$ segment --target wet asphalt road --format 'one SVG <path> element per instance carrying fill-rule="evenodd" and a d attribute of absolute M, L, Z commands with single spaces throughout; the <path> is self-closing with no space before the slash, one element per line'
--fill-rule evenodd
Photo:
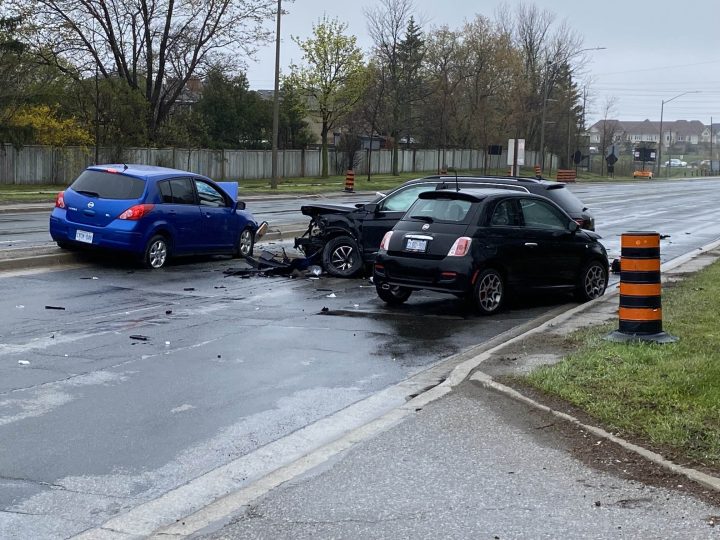
<path fill-rule="evenodd" d="M 470 315 L 456 299 L 430 294 L 415 294 L 405 308 L 388 309 L 377 300 L 373 287 L 363 280 L 224 277 L 223 270 L 243 264 L 223 258 L 182 262 L 155 273 L 108 261 L 81 268 L 22 274 L 5 274 L 0 280 L 3 292 L 0 309 L 0 538 L 62 538 L 94 526 L 217 467 L 409 377 L 445 358 L 559 306 L 542 300 L 516 305 L 503 317 L 481 318 Z M 720 199 L 714 180 L 688 183 L 572 186 L 597 217 L 597 228 L 612 256 L 619 253 L 619 233 L 628 230 L 656 230 L 669 237 L 662 244 L 663 261 L 679 256 L 720 237 L 717 210 Z"/>
<path fill-rule="evenodd" d="M 512 311 L 503 318 L 481 319 L 469 314 L 460 302 L 443 296 L 417 295 L 425 301 L 401 311 L 385 308 L 365 280 L 224 277 L 222 270 L 242 264 L 222 259 L 178 264 L 157 272 L 103 265 L 4 278 L 0 340 L 0 510 L 0 538 L 57 538 L 81 531 L 221 465 L 398 382 L 448 356 L 541 314 L 547 307 L 541 304 Z M 65 307 L 55 311 L 44 306 Z"/>

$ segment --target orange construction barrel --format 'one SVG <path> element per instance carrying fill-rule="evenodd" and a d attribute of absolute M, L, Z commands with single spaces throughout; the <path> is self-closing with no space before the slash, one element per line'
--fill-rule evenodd
<path fill-rule="evenodd" d="M 619 329 L 606 337 L 612 341 L 650 341 L 660 343 L 671 343 L 678 339 L 663 331 L 662 325 L 660 239 L 660 234 L 656 232 L 628 232 L 622 234 L 621 243 L 620 274 Z"/>
<path fill-rule="evenodd" d="M 535 176 L 539 178 L 541 177 L 542 173 L 541 166 L 536 164 L 534 167 Z"/>
<path fill-rule="evenodd" d="M 354 187 L 355 175 L 353 169 L 348 169 L 346 173 L 345 186 L 344 191 L 347 192 L 354 192 Z"/>

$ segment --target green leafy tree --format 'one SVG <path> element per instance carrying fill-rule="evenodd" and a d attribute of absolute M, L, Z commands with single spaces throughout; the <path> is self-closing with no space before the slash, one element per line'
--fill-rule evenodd
<path fill-rule="evenodd" d="M 356 43 L 356 37 L 345 35 L 347 24 L 324 17 L 313 28 L 312 37 L 303 41 L 296 37 L 293 38 L 303 52 L 304 65 L 300 67 L 293 65 L 291 68 L 293 77 L 302 93 L 310 100 L 309 109 L 319 117 L 321 127 L 322 161 L 322 177 L 328 177 L 328 134 L 359 100 L 363 93 L 363 55 Z"/>
<path fill-rule="evenodd" d="M 314 137 L 306 120 L 308 113 L 307 101 L 299 90 L 297 84 L 292 80 L 292 76 L 284 79 L 280 94 L 280 104 L 279 147 L 293 149 L 304 148 L 309 144 L 314 143 Z"/>
<path fill-rule="evenodd" d="M 263 99 L 255 91 L 250 91 L 246 76 L 241 74 L 231 78 L 224 74 L 222 69 L 217 67 L 209 72 L 202 96 L 197 105 L 197 111 L 201 116 L 207 128 L 209 146 L 217 148 L 264 148 L 268 146 L 272 122 L 271 102 Z"/>

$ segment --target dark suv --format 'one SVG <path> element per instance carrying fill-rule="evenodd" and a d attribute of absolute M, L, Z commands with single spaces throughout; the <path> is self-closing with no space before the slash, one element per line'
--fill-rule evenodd
<path fill-rule="evenodd" d="M 307 257 L 314 258 L 332 275 L 339 277 L 349 277 L 359 272 L 365 264 L 372 264 L 384 234 L 393 228 L 421 193 L 440 189 L 497 188 L 541 195 L 553 201 L 564 210 L 582 228 L 594 231 L 594 219 L 584 204 L 562 183 L 533 178 L 511 177 L 451 176 L 429 176 L 408 181 L 386 194 L 380 194 L 370 203 L 351 205 L 314 204 L 301 206 L 301 212 L 311 218 L 307 231 L 302 236 L 295 239 L 295 247 L 301 249 Z"/>

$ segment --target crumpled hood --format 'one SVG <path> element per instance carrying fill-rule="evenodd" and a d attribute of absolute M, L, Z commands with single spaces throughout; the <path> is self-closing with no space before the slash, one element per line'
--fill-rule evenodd
<path fill-rule="evenodd" d="M 314 204 L 312 205 L 305 205 L 301 206 L 301 213 L 305 215 L 313 217 L 318 215 L 327 214 L 346 214 L 357 210 L 357 207 L 345 205 L 321 204 Z"/>

